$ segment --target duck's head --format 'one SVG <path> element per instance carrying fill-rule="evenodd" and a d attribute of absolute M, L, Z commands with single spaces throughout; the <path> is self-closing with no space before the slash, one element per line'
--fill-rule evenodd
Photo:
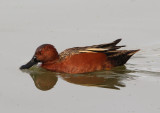
<path fill-rule="evenodd" d="M 40 46 L 36 49 L 36 50 L 34 55 L 30 61 L 26 64 L 21 66 L 20 69 L 27 69 L 38 63 L 38 62 L 45 63 L 56 60 L 57 58 L 58 60 L 59 55 L 58 57 L 58 52 L 57 51 L 54 47 L 53 45 L 49 44 L 44 44 Z"/>

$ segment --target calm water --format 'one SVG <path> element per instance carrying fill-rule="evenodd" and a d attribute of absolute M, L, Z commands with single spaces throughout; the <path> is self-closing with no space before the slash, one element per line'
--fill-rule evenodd
<path fill-rule="evenodd" d="M 9 113 L 13 112 L 20 113 L 48 113 L 52 112 L 59 113 L 160 113 L 160 101 L 159 97 L 160 93 L 160 42 L 159 25 L 160 27 L 159 1 L 133 0 L 115 1 L 107 0 L 82 0 L 78 1 L 70 0 L 27 0 L 29 1 L 21 0 L 0 0 L 0 12 L 1 16 L 0 21 L 0 58 L 1 63 L 0 67 L 1 71 L 0 88 L 0 112 L 5 113 Z M 141 49 L 141 51 L 136 54 L 129 60 L 125 66 L 118 67 L 108 71 L 102 71 L 84 74 L 65 74 L 50 72 L 36 66 L 28 70 L 20 71 L 19 68 L 22 64 L 26 63 L 33 55 L 36 48 L 40 45 L 46 43 L 52 43 L 57 49 L 60 52 L 67 48 L 77 46 L 83 46 L 110 42 L 118 38 L 122 38 L 123 39 L 120 45 L 127 45 L 126 49 Z"/>

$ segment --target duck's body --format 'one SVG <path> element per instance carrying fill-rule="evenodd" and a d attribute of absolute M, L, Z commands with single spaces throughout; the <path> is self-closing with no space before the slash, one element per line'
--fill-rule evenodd
<path fill-rule="evenodd" d="M 49 70 L 58 72 L 73 73 L 82 73 L 91 72 L 93 71 L 105 69 L 107 67 L 105 63 L 106 63 L 106 55 L 102 53 L 83 53 L 79 54 L 76 54 L 69 57 L 68 57 L 62 61 L 52 62 L 54 63 L 49 62 L 51 63 L 46 63 L 42 64 L 42 67 Z"/>
<path fill-rule="evenodd" d="M 116 50 L 118 49 L 125 46 L 115 46 L 122 40 L 120 39 L 117 40 L 111 43 L 105 44 L 96 45 L 83 47 L 78 47 L 70 48 L 65 50 L 59 54 L 53 46 L 49 44 L 45 44 L 37 48 L 37 49 L 34 56 L 30 62 L 20 68 L 23 69 L 28 68 L 32 66 L 32 64 L 34 64 L 39 61 L 43 63 L 42 64 L 41 67 L 51 71 L 69 73 L 83 73 L 96 71 L 101 70 L 109 69 L 116 66 L 124 65 L 132 55 L 138 51 L 139 50 Z"/>

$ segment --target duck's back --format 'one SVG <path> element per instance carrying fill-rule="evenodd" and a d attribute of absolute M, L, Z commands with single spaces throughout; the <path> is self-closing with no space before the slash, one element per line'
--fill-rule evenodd
<path fill-rule="evenodd" d="M 59 54 L 60 58 L 60 60 L 62 60 L 69 56 L 76 55 L 74 54 L 87 53 L 96 53 L 94 52 L 101 53 L 105 53 L 109 51 L 118 49 L 122 47 L 126 47 L 124 45 L 122 46 L 116 46 L 121 40 L 122 39 L 118 39 L 112 42 L 113 43 L 108 43 L 96 45 L 81 47 L 76 47 L 70 48 L 65 50 Z"/>

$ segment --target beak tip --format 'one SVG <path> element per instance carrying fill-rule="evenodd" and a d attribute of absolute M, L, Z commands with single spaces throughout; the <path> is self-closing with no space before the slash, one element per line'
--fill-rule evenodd
<path fill-rule="evenodd" d="M 26 69 L 25 66 L 26 65 L 23 65 L 18 69 L 23 70 L 21 69 Z"/>

